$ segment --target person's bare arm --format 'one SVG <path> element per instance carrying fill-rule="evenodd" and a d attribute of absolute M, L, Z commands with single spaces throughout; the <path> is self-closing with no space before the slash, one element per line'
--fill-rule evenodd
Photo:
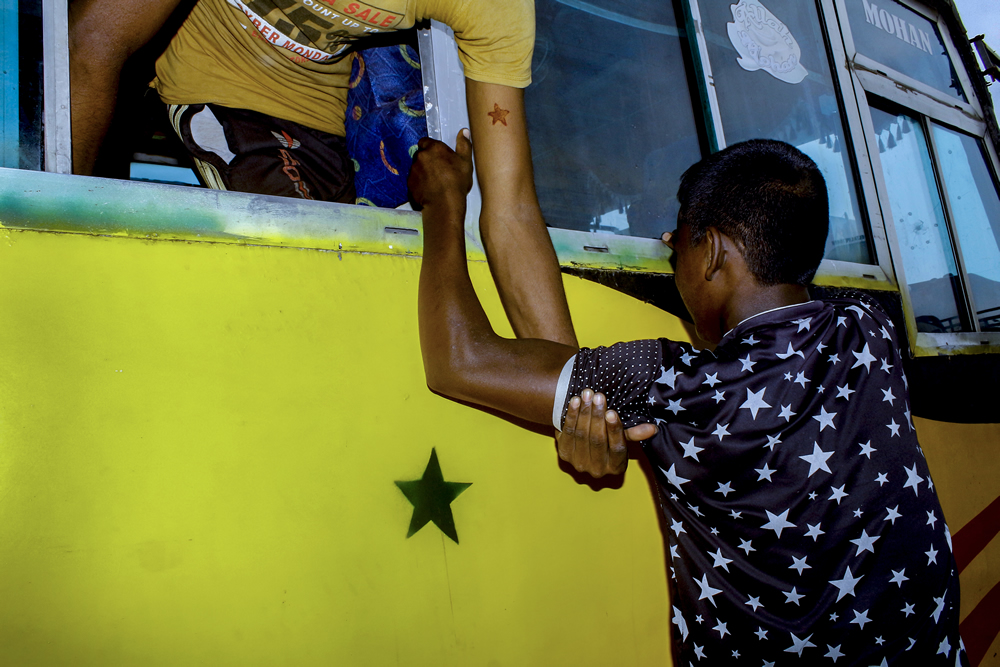
<path fill-rule="evenodd" d="M 180 2 L 180 0 L 74 0 L 69 7 L 70 76 L 73 172 L 79 174 L 91 174 L 101 143 L 108 129 L 116 102 L 121 70 L 127 59 L 154 36 Z"/>
<path fill-rule="evenodd" d="M 460 134 L 455 153 L 442 143 L 422 138 L 411 170 L 409 184 L 415 203 L 421 206 L 424 225 L 424 250 L 420 276 L 418 305 L 420 341 L 428 387 L 450 397 L 480 404 L 538 423 L 549 422 L 558 378 L 565 361 L 578 350 L 574 347 L 543 339 L 505 339 L 495 334 L 469 279 L 464 235 L 465 197 L 472 182 L 471 143 Z"/>
<path fill-rule="evenodd" d="M 416 204 L 422 207 L 424 230 L 424 254 L 420 274 L 418 311 L 421 347 L 428 387 L 447 396 L 487 406 L 539 423 L 550 422 L 559 375 L 567 359 L 577 352 L 577 348 L 542 339 L 504 339 L 495 334 L 474 290 L 468 274 L 464 232 L 465 196 L 472 184 L 471 145 L 465 135 L 458 136 L 456 153 L 443 144 L 429 139 L 421 139 L 408 182 Z M 606 402 L 603 395 L 586 390 L 584 399 L 572 398 L 563 431 L 559 437 L 559 456 L 581 471 L 596 477 L 624 472 L 627 462 L 622 425 L 615 412 L 605 412 Z M 655 433 L 655 427 L 644 425 L 624 431 L 624 438 L 648 437 Z"/>
<path fill-rule="evenodd" d="M 545 225 L 535 192 L 522 89 L 466 79 L 467 102 L 473 139 L 475 143 L 475 164 L 483 199 L 480 229 L 490 266 L 502 303 L 515 333 L 520 338 L 539 338 L 577 347 L 557 258 Z"/>

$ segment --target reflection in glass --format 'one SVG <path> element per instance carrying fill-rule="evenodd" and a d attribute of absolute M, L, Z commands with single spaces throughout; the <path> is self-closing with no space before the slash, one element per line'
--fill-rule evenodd
<path fill-rule="evenodd" d="M 753 138 L 769 138 L 785 141 L 799 148 L 816 162 L 826 179 L 830 204 L 830 227 L 825 258 L 868 264 L 872 263 L 866 228 L 857 199 L 854 170 L 849 157 L 852 151 L 845 148 L 845 131 L 819 17 L 814 3 L 800 0 L 741 0 L 737 3 L 723 2 L 702 2 L 700 6 L 726 142 L 730 144 Z"/>
<path fill-rule="evenodd" d="M 41 95 L 42 73 L 41 0 L 15 0 L 0 5 L 0 28 L 2 32 L 0 39 L 0 167 L 40 170 L 42 165 L 42 100 Z"/>
<path fill-rule="evenodd" d="M 856 50 L 860 53 L 899 72 L 963 101 L 967 100 L 936 24 L 914 11 L 892 0 L 845 0 L 852 34 Z"/>
<path fill-rule="evenodd" d="M 587 0 L 536 0 L 536 38 L 531 85 L 525 93 L 537 193 L 547 223 L 554 227 L 656 238 L 676 227 L 676 192 L 682 172 L 702 157 L 682 53 L 684 28 L 678 28 L 671 3 L 660 0 Z"/>
<path fill-rule="evenodd" d="M 918 331 L 939 332 L 969 331 L 970 327 L 961 314 L 962 295 L 956 264 L 923 130 L 915 119 L 906 115 L 893 115 L 876 108 L 870 108 L 894 226 L 899 243 L 905 275 L 917 324 Z"/>
<path fill-rule="evenodd" d="M 969 136 L 933 123 L 932 129 L 940 172 L 943 178 L 972 296 L 981 330 L 1000 330 L 1000 225 L 1000 200 L 995 183 L 988 168 L 982 143 Z"/>

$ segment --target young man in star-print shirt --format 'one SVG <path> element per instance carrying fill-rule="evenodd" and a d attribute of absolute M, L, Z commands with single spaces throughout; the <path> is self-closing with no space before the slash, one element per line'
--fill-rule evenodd
<path fill-rule="evenodd" d="M 702 338 L 717 344 L 712 352 L 665 339 L 619 343 L 607 348 L 577 350 L 546 340 L 505 340 L 494 334 L 469 282 L 463 241 L 464 196 L 470 185 L 471 143 L 460 135 L 456 154 L 442 144 L 424 140 L 409 183 L 423 210 L 426 240 L 420 285 L 420 334 L 428 385 L 441 393 L 563 428 L 581 415 L 579 393 L 601 392 L 614 412 L 614 431 L 643 424 L 644 450 L 654 467 L 667 530 L 676 664 L 716 664 L 967 665 L 958 631 L 959 589 L 949 533 L 912 425 L 893 323 L 867 298 L 811 301 L 806 289 L 822 257 L 828 225 L 826 186 L 814 162 L 786 143 L 758 140 L 732 146 L 691 167 L 681 181 L 678 229 L 663 238 L 675 253 L 677 286 Z M 561 436 L 560 455 L 596 473 L 624 469 L 624 452 L 598 431 L 596 439 Z"/>

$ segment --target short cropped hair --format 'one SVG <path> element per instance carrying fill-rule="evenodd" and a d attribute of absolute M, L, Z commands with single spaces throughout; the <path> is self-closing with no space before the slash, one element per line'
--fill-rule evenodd
<path fill-rule="evenodd" d="M 692 243 L 699 243 L 710 225 L 742 244 L 744 260 L 758 283 L 764 286 L 783 284 L 807 285 L 811 282 L 824 253 L 829 224 L 828 197 L 824 179 L 815 163 L 795 147 L 781 141 L 757 139 L 735 144 L 709 156 L 689 168 L 682 176 L 678 194 L 679 207 L 678 222 L 689 226 Z"/>

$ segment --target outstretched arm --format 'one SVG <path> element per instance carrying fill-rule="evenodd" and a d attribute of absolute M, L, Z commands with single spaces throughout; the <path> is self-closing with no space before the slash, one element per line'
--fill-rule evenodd
<path fill-rule="evenodd" d="M 558 376 L 566 360 L 577 351 L 576 347 L 542 339 L 505 340 L 494 332 L 469 279 L 464 238 L 465 197 L 472 183 L 471 143 L 463 133 L 458 137 L 456 153 L 443 144 L 429 139 L 421 139 L 408 182 L 415 201 L 421 206 L 424 226 L 424 251 L 419 284 L 419 329 L 426 377 L 430 388 L 447 396 L 494 408 L 537 423 L 546 423 L 550 420 Z"/>
<path fill-rule="evenodd" d="M 70 77 L 73 172 L 79 174 L 92 173 L 101 143 L 108 129 L 115 107 L 121 70 L 128 58 L 153 37 L 178 5 L 181 0 L 77 0 L 69 5 Z"/>
<path fill-rule="evenodd" d="M 550 422 L 558 377 L 566 361 L 578 350 L 574 347 L 542 339 L 503 339 L 494 333 L 469 279 L 464 239 L 465 196 L 472 184 L 471 144 L 463 133 L 457 139 L 457 152 L 452 152 L 445 144 L 422 138 L 410 173 L 409 186 L 416 203 L 422 206 L 424 229 L 424 252 L 419 285 L 419 322 L 421 347 L 428 386 L 441 394 L 484 405 L 539 423 Z M 571 400 L 563 432 L 559 437 L 559 455 L 578 470 L 596 477 L 624 472 L 628 462 L 621 422 L 611 410 L 606 413 L 604 396 L 586 390 L 582 402 L 579 396 Z M 650 437 L 656 428 L 643 425 L 623 433 L 629 439 Z"/>
<path fill-rule="evenodd" d="M 480 229 L 489 263 L 502 303 L 516 335 L 520 338 L 540 338 L 576 347 L 577 343 L 570 316 L 557 259 L 540 210 L 535 192 L 522 89 L 466 79 L 467 102 L 471 127 L 476 146 L 475 163 L 483 198 Z"/>

